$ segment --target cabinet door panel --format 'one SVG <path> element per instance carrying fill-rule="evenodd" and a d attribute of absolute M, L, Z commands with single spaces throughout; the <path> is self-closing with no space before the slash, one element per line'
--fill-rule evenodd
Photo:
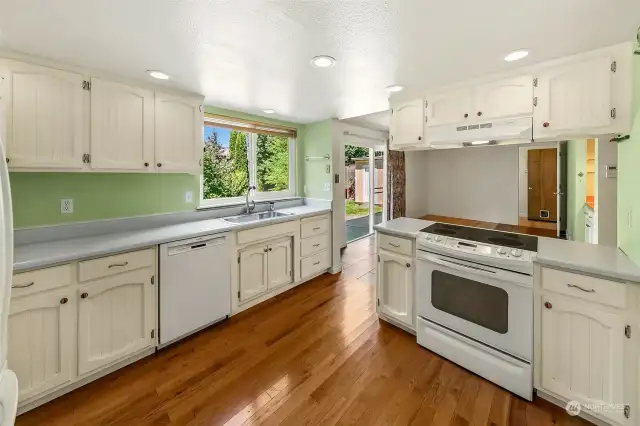
<path fill-rule="evenodd" d="M 91 84 L 91 169 L 134 170 L 153 170 L 154 120 L 154 103 L 153 92 L 93 78 Z"/>
<path fill-rule="evenodd" d="M 23 401 L 70 381 L 73 373 L 72 362 L 75 348 L 74 331 L 76 324 L 76 304 L 75 295 L 69 293 L 69 289 L 41 294 L 36 294 L 12 300 L 8 324 L 8 366 L 17 374 L 19 385 L 19 400 Z"/>
<path fill-rule="evenodd" d="M 549 135 L 573 135 L 577 134 L 588 135 L 590 129 L 606 128 L 612 124 L 611 109 L 611 96 L 612 84 L 611 59 L 605 56 L 553 68 L 540 74 L 536 94 L 538 105 L 534 114 L 535 127 L 534 136 L 543 137 Z"/>
<path fill-rule="evenodd" d="M 262 245 L 249 248 L 240 252 L 239 279 L 240 301 L 245 301 L 255 297 L 267 291 L 267 257 L 268 249 L 266 245 Z"/>
<path fill-rule="evenodd" d="M 435 94 L 427 96 L 427 107 L 426 111 L 427 119 L 427 126 L 430 127 L 448 124 L 457 124 L 455 123 L 467 124 L 475 119 L 475 112 L 473 106 L 472 92 L 470 88 L 463 88 Z M 465 119 L 465 114 L 469 115 Z"/>
<path fill-rule="evenodd" d="M 623 354 L 624 322 L 621 316 L 599 310 L 596 306 L 575 302 L 561 296 L 544 295 L 542 307 L 541 341 L 542 349 L 541 353 L 542 387 L 570 400 L 574 400 L 587 404 L 619 404 L 624 401 L 623 368 Z M 605 415 L 618 422 L 624 422 L 623 412 L 613 411 Z M 550 303 L 549 308 L 545 307 L 545 302 Z"/>
<path fill-rule="evenodd" d="M 83 77 L 79 74 L 12 61 L 0 61 L 0 71 L 6 80 L 0 87 L 5 105 L 5 135 L 10 168 L 82 168 L 83 142 L 84 138 L 83 111 Z"/>
<path fill-rule="evenodd" d="M 424 103 L 422 99 L 419 99 L 395 106 L 393 109 L 391 117 L 391 146 L 397 146 L 418 144 L 423 140 L 424 126 L 424 110 L 423 105 Z"/>
<path fill-rule="evenodd" d="M 407 257 L 385 253 L 381 253 L 378 270 L 378 290 L 379 308 L 381 312 L 411 327 L 414 327 L 413 308 L 413 260 Z"/>
<path fill-rule="evenodd" d="M 480 121 L 501 118 L 524 116 L 531 116 L 533 112 L 533 76 L 528 75 L 512 78 L 475 86 L 475 107 L 473 113 Z M 479 117 L 476 115 L 479 111 L 483 114 Z"/>
<path fill-rule="evenodd" d="M 273 289 L 292 282 L 292 253 L 291 238 L 272 244 L 268 245 L 268 281 L 267 285 L 269 290 Z"/>
<path fill-rule="evenodd" d="M 81 375 L 127 357 L 153 344 L 151 335 L 155 322 L 154 307 L 155 299 L 150 279 L 154 272 L 152 267 L 118 275 L 79 287 L 79 292 L 78 370 Z"/>
<path fill-rule="evenodd" d="M 202 169 L 202 158 L 204 146 L 204 119 L 200 103 L 193 100 L 156 93 L 155 98 L 155 149 L 156 171 L 182 172 L 200 174 Z"/>

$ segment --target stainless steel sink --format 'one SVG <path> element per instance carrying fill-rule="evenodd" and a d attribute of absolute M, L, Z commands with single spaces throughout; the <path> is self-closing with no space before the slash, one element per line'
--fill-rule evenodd
<path fill-rule="evenodd" d="M 275 218 L 290 216 L 293 214 L 275 211 L 269 211 L 257 213 L 240 215 L 224 218 L 222 219 L 231 223 L 245 223 L 264 220 Z"/>

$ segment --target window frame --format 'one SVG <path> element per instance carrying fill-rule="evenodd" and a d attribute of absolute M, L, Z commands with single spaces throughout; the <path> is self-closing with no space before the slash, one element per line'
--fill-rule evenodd
<path fill-rule="evenodd" d="M 257 140 L 258 134 L 272 134 L 274 133 L 260 132 L 261 128 L 265 129 L 279 129 L 282 127 L 263 123 L 256 123 L 224 117 L 225 120 L 219 123 L 213 120 L 204 119 L 204 127 L 223 128 L 228 128 L 235 127 L 235 130 L 241 131 L 247 134 L 248 148 L 249 185 L 256 186 L 257 178 Z M 249 199 L 257 201 L 268 201 L 296 197 L 296 168 L 297 164 L 296 149 L 297 135 L 294 130 L 288 129 L 281 136 L 288 136 L 289 169 L 289 182 L 288 189 L 284 191 L 268 191 L 258 192 L 257 189 L 252 191 Z M 201 172 L 200 179 L 200 201 L 199 208 L 203 208 L 229 206 L 244 204 L 246 200 L 246 195 L 235 197 L 204 199 L 204 176 Z M 231 126 L 224 124 L 232 122 Z M 242 126 L 242 130 L 238 128 Z"/>

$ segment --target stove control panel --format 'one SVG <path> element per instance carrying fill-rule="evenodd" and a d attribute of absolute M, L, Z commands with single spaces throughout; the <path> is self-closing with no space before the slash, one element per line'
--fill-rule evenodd
<path fill-rule="evenodd" d="M 438 235 L 426 233 L 421 233 L 418 237 L 417 242 L 418 246 L 422 246 L 426 248 L 431 247 L 440 247 L 459 252 L 464 252 L 476 255 L 508 260 L 515 261 L 531 262 L 531 253 L 523 250 L 501 246 L 490 245 Z"/>

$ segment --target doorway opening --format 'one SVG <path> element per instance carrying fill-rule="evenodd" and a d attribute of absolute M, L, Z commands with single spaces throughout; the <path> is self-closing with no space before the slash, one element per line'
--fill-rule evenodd
<path fill-rule="evenodd" d="M 383 218 L 384 186 L 384 152 L 375 150 L 368 147 L 356 145 L 345 145 L 345 177 L 346 241 L 349 243 L 373 234 L 373 226 L 382 222 Z"/>

